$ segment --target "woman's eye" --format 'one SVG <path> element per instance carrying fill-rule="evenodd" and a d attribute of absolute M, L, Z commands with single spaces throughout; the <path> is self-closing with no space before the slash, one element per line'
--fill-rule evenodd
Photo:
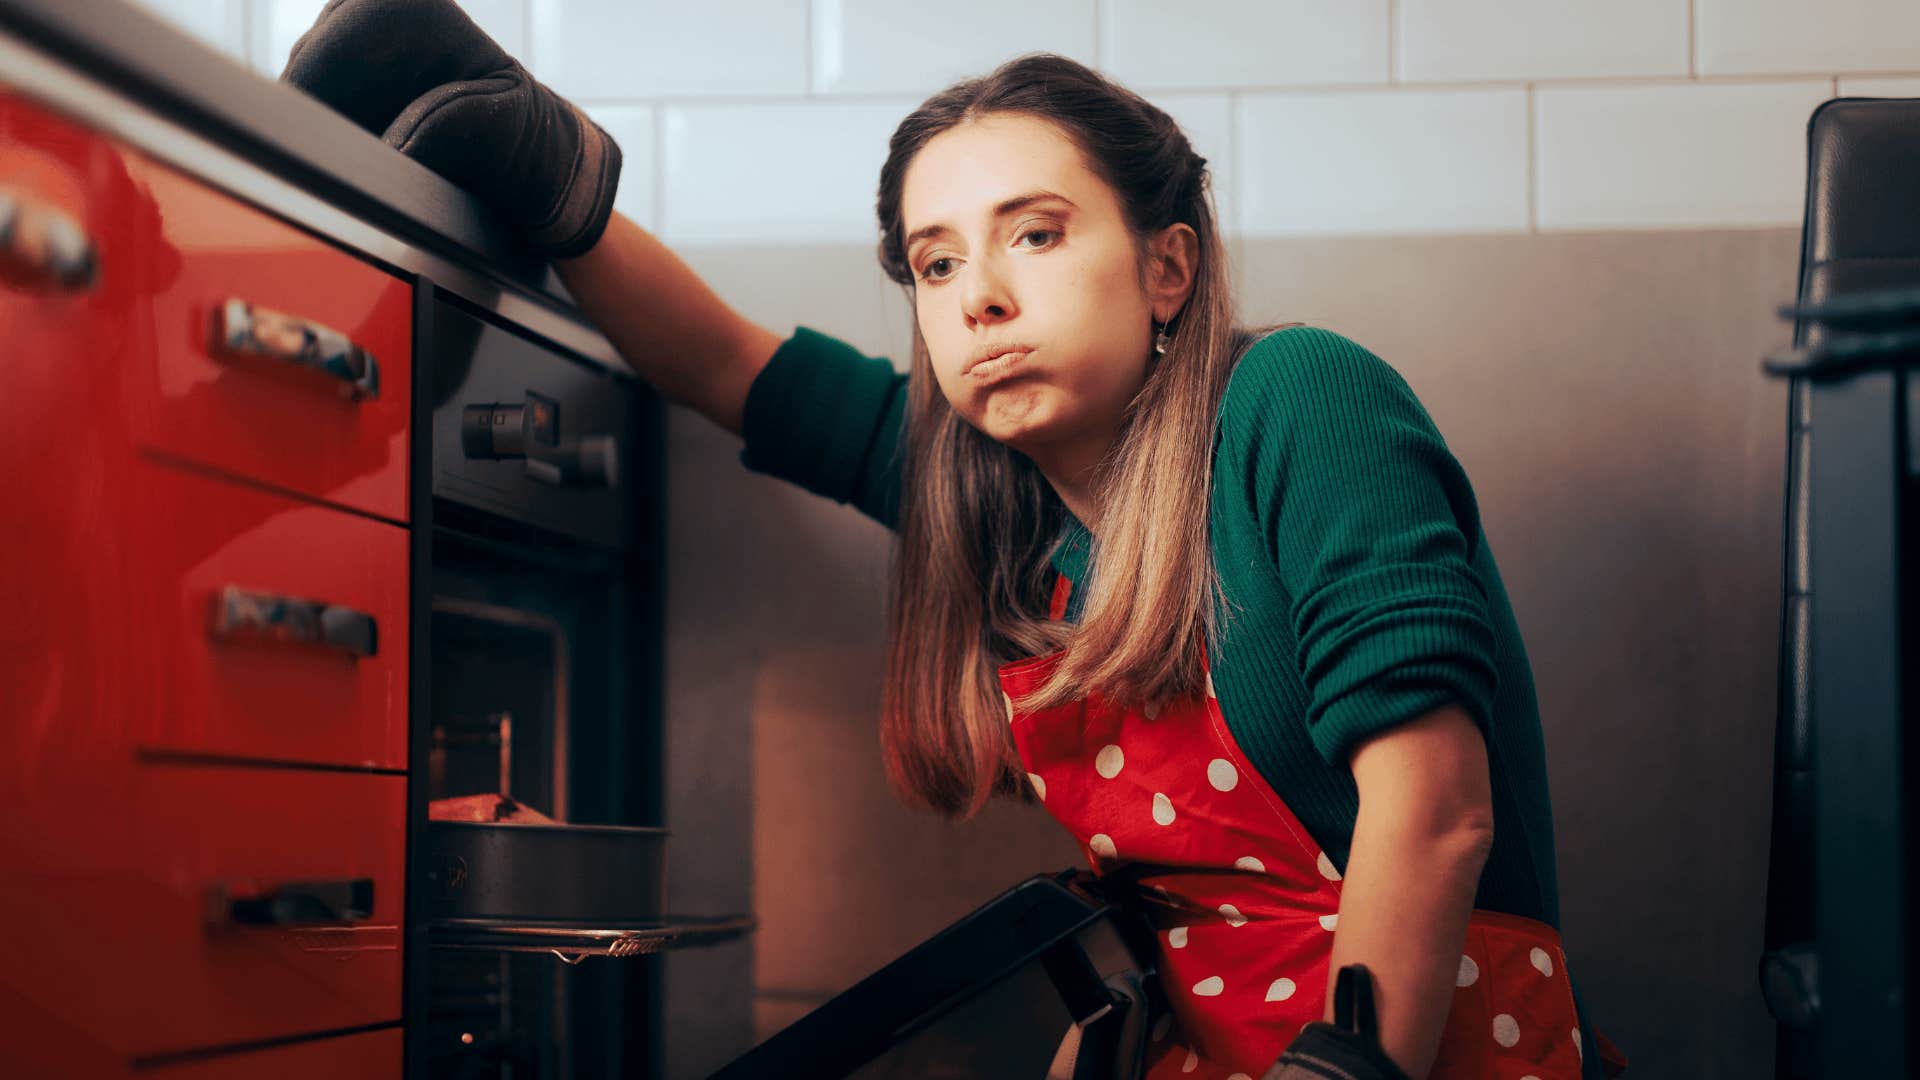
<path fill-rule="evenodd" d="M 1046 229 L 1034 229 L 1022 234 L 1021 241 L 1031 248 L 1037 249 L 1049 246 L 1056 240 L 1059 234 L 1056 230 Z M 1036 237 L 1042 237 L 1044 242 L 1036 244 L 1026 243 Z"/>
<path fill-rule="evenodd" d="M 947 276 L 950 272 L 950 266 L 953 260 L 949 258 L 942 257 L 930 261 L 923 267 L 922 276 L 923 280 L 938 280 Z"/>

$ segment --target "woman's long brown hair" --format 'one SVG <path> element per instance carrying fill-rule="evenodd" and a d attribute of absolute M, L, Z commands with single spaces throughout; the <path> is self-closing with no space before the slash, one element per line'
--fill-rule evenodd
<path fill-rule="evenodd" d="M 1169 328 L 1171 340 L 1129 408 L 1122 435 L 1096 473 L 1099 521 L 1086 523 L 1099 537 L 1077 627 L 1047 619 L 1053 574 L 1049 559 L 1068 516 L 1063 504 L 1031 460 L 983 434 L 953 411 L 935 381 L 917 322 L 909 377 L 903 486 L 890 585 L 882 741 L 889 780 L 901 796 L 951 816 L 972 817 L 995 792 L 1030 797 L 1012 740 L 996 668 L 1015 659 L 1064 649 L 1048 681 L 1019 704 L 1036 710 L 1080 696 L 1096 685 L 1107 700 L 1140 704 L 1200 692 L 1202 643 L 1212 639 L 1217 585 L 1208 540 L 1214 418 L 1234 364 L 1254 335 L 1235 328 L 1227 265 L 1212 205 L 1206 163 L 1169 115 L 1076 61 L 1035 53 L 1010 61 L 984 77 L 963 81 L 927 100 L 895 129 L 879 186 L 880 261 L 891 278 L 912 293 L 913 277 L 904 253 L 901 199 L 905 174 L 920 149 L 942 131 L 990 113 L 1020 113 L 1049 120 L 1077 145 L 1091 169 L 1114 189 L 1141 252 L 1145 238 L 1176 222 L 1190 225 L 1200 240 L 1192 294 Z"/>

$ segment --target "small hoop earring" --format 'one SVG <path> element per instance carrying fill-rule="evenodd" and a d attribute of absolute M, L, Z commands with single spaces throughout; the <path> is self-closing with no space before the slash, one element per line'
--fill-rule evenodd
<path fill-rule="evenodd" d="M 1156 333 L 1153 348 L 1156 355 L 1164 355 L 1170 343 L 1170 337 L 1168 333 L 1166 324 L 1156 324 Z"/>

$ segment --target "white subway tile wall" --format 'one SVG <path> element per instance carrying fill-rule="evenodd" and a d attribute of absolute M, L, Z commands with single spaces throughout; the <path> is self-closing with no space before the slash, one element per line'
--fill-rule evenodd
<path fill-rule="evenodd" d="M 655 152 L 657 123 L 656 107 L 643 105 L 591 105 L 581 106 L 592 120 L 603 128 L 619 147 L 622 155 L 622 166 L 615 199 L 615 210 L 650 231 L 658 231 L 656 208 L 657 193 Z"/>
<path fill-rule="evenodd" d="M 1026 51 L 1052 50 L 1091 64 L 1170 111 L 1211 164 L 1223 228 L 1232 235 L 1792 226 L 1800 221 L 1806 115 L 1827 95 L 1920 96 L 1920 0 L 1149 0 L 713 0 L 699 6 L 655 0 L 461 0 L 470 15 L 541 79 L 587 108 L 621 143 L 626 160 L 618 203 L 621 211 L 676 243 L 872 243 L 874 185 L 892 127 L 928 93 Z M 207 42 L 272 77 L 325 0 L 137 0 Z"/>
<path fill-rule="evenodd" d="M 1838 82 L 1839 96 L 1868 97 L 1920 97 L 1920 77 L 1896 78 L 1841 78 Z"/>
<path fill-rule="evenodd" d="M 142 0 L 138 5 L 156 14 L 211 46 L 233 55 L 244 57 L 246 53 L 242 5 L 245 0 Z"/>
<path fill-rule="evenodd" d="M 1179 4 L 1160 0 L 1102 0 L 1100 13 L 1101 63 L 1111 75 L 1134 89 L 1216 89 L 1386 82 L 1389 68 L 1389 0 L 1188 0 Z"/>
<path fill-rule="evenodd" d="M 1687 76 L 1689 72 L 1689 0 L 1398 0 L 1396 73 L 1403 82 L 1540 80 L 1578 78 Z"/>
<path fill-rule="evenodd" d="M 1827 79 L 1745 83 L 1678 83 L 1671 86 L 1542 88 L 1537 99 L 1539 225 L 1544 229 L 1601 229 L 1702 226 L 1739 227 L 1798 222 L 1804 207 L 1805 123 L 1811 112 L 1832 94 Z"/>
<path fill-rule="evenodd" d="M 1241 193 L 1241 223 L 1248 234 L 1497 232 L 1527 230 L 1527 97 L 1522 88 L 1402 90 L 1245 95 L 1240 102 L 1243 170 L 1250 179 Z"/>
<path fill-rule="evenodd" d="M 527 66 L 544 82 L 563 95 L 584 100 L 761 95 L 800 95 L 807 91 L 807 4 L 793 0 L 712 0 L 698 4 L 661 0 L 531 0 L 533 41 Z"/>
<path fill-rule="evenodd" d="M 668 243 L 782 245 L 873 241 L 877 234 L 874 204 L 890 133 L 915 103 L 909 99 L 888 102 L 725 104 L 675 106 L 664 109 L 660 160 L 663 213 L 658 234 Z"/>
<path fill-rule="evenodd" d="M 1920 4 L 1912 0 L 1696 0 L 1698 69 L 1704 75 L 1888 73 L 1920 71 Z"/>
<path fill-rule="evenodd" d="M 1053 51 L 1090 65 L 1095 63 L 1095 0 L 973 0 L 967 3 L 903 3 L 898 0 L 812 0 L 811 84 L 816 93 L 912 94 L 929 95 L 961 78 L 984 73 L 1011 56 L 1009 41 L 1017 42 L 1017 51 Z"/>

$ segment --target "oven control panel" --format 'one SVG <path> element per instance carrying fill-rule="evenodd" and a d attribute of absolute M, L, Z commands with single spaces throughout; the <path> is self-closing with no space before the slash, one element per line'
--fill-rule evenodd
<path fill-rule="evenodd" d="M 620 485 L 627 457 L 637 451 L 638 398 L 646 389 L 443 298 L 436 298 L 423 350 L 434 388 L 433 495 L 606 548 L 627 546 L 633 512 L 631 495 Z"/>

